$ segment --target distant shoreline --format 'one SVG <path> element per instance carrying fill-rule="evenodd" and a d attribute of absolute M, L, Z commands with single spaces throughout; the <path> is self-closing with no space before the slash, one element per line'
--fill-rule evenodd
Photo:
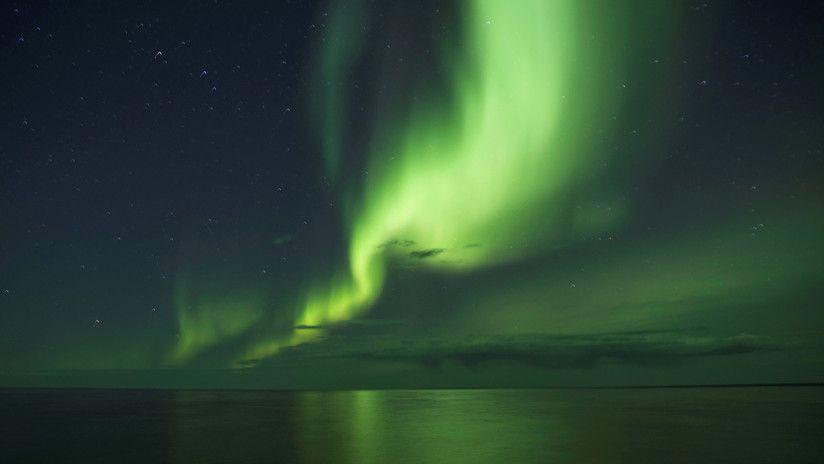
<path fill-rule="evenodd" d="M 74 386 L 62 387 L 36 386 L 32 387 L 20 386 L 0 386 L 0 392 L 9 391 L 34 390 L 45 391 L 179 391 L 204 392 L 336 392 L 359 391 L 420 391 L 429 390 L 436 391 L 440 390 L 461 391 L 499 391 L 503 390 L 518 391 L 541 390 L 622 390 L 679 389 L 744 388 L 811 387 L 824 387 L 824 382 L 809 382 L 805 383 L 753 383 L 731 384 L 694 384 L 648 385 L 585 386 L 516 387 L 504 388 L 441 387 L 402 388 L 366 388 L 362 389 L 354 388 L 326 389 L 284 389 L 274 388 L 270 389 L 256 388 L 188 388 L 146 387 L 142 388 L 128 387 L 78 387 Z"/>

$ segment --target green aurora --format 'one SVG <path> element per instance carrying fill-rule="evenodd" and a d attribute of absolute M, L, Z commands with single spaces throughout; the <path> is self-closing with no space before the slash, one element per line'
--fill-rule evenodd
<path fill-rule="evenodd" d="M 170 360 L 182 364 L 213 346 L 229 343 L 234 353 L 234 363 L 271 357 L 283 349 L 322 338 L 326 329 L 365 315 L 379 300 L 388 272 L 400 267 L 445 278 L 523 261 L 583 242 L 620 232 L 633 207 L 617 169 L 605 170 L 603 165 L 630 165 L 638 160 L 623 153 L 620 160 L 608 147 L 616 116 L 631 95 L 620 91 L 631 79 L 646 83 L 645 92 L 665 92 L 666 82 L 633 76 L 630 41 L 664 54 L 673 47 L 666 32 L 677 25 L 676 15 L 663 6 L 642 10 L 618 3 L 596 13 L 581 1 L 506 1 L 484 0 L 460 3 L 462 33 L 460 55 L 445 42 L 440 60 L 445 71 L 446 91 L 395 109 L 368 139 L 364 175 L 333 189 L 343 198 L 346 246 L 345 261 L 331 276 L 325 271 L 292 301 L 280 301 L 278 311 L 294 312 L 293 328 L 275 324 L 265 317 L 265 301 L 255 289 L 202 297 L 199 303 L 186 293 L 185 276 L 176 293 L 180 341 Z M 661 251 L 635 251 L 639 256 L 621 256 L 596 265 L 596 274 L 578 283 L 599 291 L 571 297 L 569 278 L 557 279 L 557 270 L 537 272 L 529 281 L 487 293 L 479 289 L 466 305 L 479 309 L 478 317 L 460 318 L 460 324 L 487 333 L 509 333 L 534 318 L 534 329 L 559 333 L 603 329 L 631 329 L 652 326 L 691 310 L 688 301 L 748 291 L 767 279 L 790 283 L 820 270 L 818 249 L 793 267 L 779 270 L 765 261 L 784 262 L 801 253 L 793 244 L 793 229 L 755 232 L 773 237 L 777 244 L 764 252 L 762 242 L 746 245 L 753 232 L 731 219 L 696 237 L 653 246 Z M 345 79 L 363 44 L 355 27 L 363 10 L 356 5 L 336 9 L 319 69 L 327 175 L 331 180 L 344 178 L 344 96 L 339 86 L 323 85 Z M 663 263 L 648 266 L 650 256 L 667 256 Z M 820 249 L 811 235 L 801 245 Z M 823 230 L 820 223 L 804 223 L 803 216 L 799 225 Z M 554 300 L 551 309 L 533 302 Z M 500 310 L 514 304 L 526 310 Z M 722 232 L 732 227 L 743 232 Z M 600 307 L 624 309 L 598 311 Z"/>
<path fill-rule="evenodd" d="M 238 207 L 236 223 L 224 216 L 181 226 L 161 284 L 131 299 L 122 295 L 125 287 L 136 296 L 145 290 L 137 271 L 98 276 L 92 297 L 82 294 L 70 278 L 53 290 L 64 307 L 89 308 L 77 320 L 38 326 L 36 309 L 52 304 L 31 278 L 13 297 L 31 316 L 3 316 L 6 328 L 23 321 L 19 337 L 8 329 L 0 373 L 54 371 L 59 375 L 1 379 L 4 383 L 134 386 L 296 388 L 350 388 L 618 384 L 821 381 L 824 370 L 824 301 L 818 289 L 824 281 L 824 197 L 819 147 L 824 142 L 820 112 L 804 99 L 769 100 L 779 86 L 739 90 L 740 76 L 714 75 L 709 63 L 724 28 L 685 4 L 556 0 L 469 0 L 422 6 L 335 1 L 321 11 L 306 74 L 305 114 L 291 107 L 284 117 L 300 112 L 309 140 L 298 150 L 302 165 L 312 167 L 318 186 L 297 184 L 283 211 L 260 211 L 250 203 Z M 96 324 L 99 308 L 116 308 Z M 62 330 L 59 325 L 83 324 L 77 331 Z M 40 282 L 63 282 L 46 272 Z M 752 73 L 766 83 L 779 78 Z M 726 86 L 712 94 L 716 80 Z M 20 276 L 36 275 L 22 266 Z"/>
<path fill-rule="evenodd" d="M 626 207 L 620 200 L 581 197 L 571 204 L 567 198 L 583 179 L 593 183 L 592 170 L 603 158 L 598 135 L 621 100 L 611 88 L 623 80 L 625 53 L 619 45 L 625 37 L 613 18 L 597 17 L 576 1 L 524 1 L 511 3 L 491 0 L 462 3 L 465 49 L 449 63 L 450 99 L 419 104 L 406 115 L 396 115 L 399 126 L 385 129 L 390 135 L 375 133 L 363 186 L 348 194 L 348 263 L 328 282 L 316 283 L 298 303 L 295 326 L 322 326 L 346 321 L 365 313 L 380 295 L 389 261 L 417 259 L 424 268 L 465 272 L 523 258 L 577 238 L 586 237 L 619 225 Z M 261 307 L 244 295 L 234 301 L 197 304 L 196 315 L 188 310 L 192 302 L 184 296 L 177 300 L 181 339 L 174 358 L 184 361 L 202 349 L 238 334 L 260 319 Z M 335 36 L 337 31 L 348 31 L 352 13 L 342 8 L 325 54 L 321 75 L 341 76 L 357 47 L 357 39 Z M 340 129 L 341 97 L 331 92 L 327 97 L 325 132 L 327 167 L 332 170 L 341 164 Z M 284 338 L 281 333 L 256 344 L 241 359 L 271 356 L 282 347 L 309 340 L 319 334 L 299 331 Z M 415 258 L 410 249 L 423 250 L 426 259 Z M 623 19 L 622 8 L 614 6 L 614 12 Z M 663 20 L 659 12 L 647 13 Z"/>

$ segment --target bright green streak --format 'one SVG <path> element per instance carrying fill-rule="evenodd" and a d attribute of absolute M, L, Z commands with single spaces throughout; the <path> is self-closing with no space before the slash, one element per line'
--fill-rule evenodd
<path fill-rule="evenodd" d="M 601 94 L 603 83 L 593 67 L 610 68 L 606 48 L 585 43 L 593 40 L 580 25 L 585 20 L 573 1 L 524 0 L 512 2 L 488 0 L 467 3 L 465 25 L 469 48 L 463 62 L 453 67 L 455 104 L 417 108 L 396 133 L 401 134 L 392 153 L 373 152 L 363 196 L 355 205 L 351 226 L 348 269 L 333 280 L 310 291 L 298 313 L 297 325 L 321 325 L 344 321 L 362 314 L 380 295 L 389 260 L 409 260 L 428 267 L 465 271 L 517 258 L 540 249 L 558 245 L 560 238 L 558 216 L 566 204 L 560 199 L 592 165 L 593 146 L 584 142 L 588 135 L 581 123 L 614 103 Z M 299 333 L 288 340 L 271 340 L 251 349 L 250 357 L 271 355 L 281 347 L 310 337 Z M 614 216 L 596 218 L 577 213 L 571 225 L 582 233 L 609 224 Z M 426 259 L 409 258 L 412 250 L 444 250 Z M 394 241 L 413 243 L 410 247 L 388 244 Z M 337 159 L 341 150 L 334 149 L 327 155 Z"/>

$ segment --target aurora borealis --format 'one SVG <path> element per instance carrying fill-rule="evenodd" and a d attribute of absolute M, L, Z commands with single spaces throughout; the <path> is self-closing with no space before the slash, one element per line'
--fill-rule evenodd
<path fill-rule="evenodd" d="M 65 11 L 31 8 L 6 13 L 2 54 L 21 71 L 8 79 L 9 104 L 3 119 L 0 243 L 0 380 L 4 385 L 165 386 L 285 388 L 344 388 L 821 382 L 824 371 L 824 298 L 824 224 L 821 30 L 812 23 L 817 7 L 785 9 L 774 6 L 522 0 L 471 0 L 455 2 L 335 2 L 207 6 L 193 20 L 184 6 L 64 6 Z"/>
<path fill-rule="evenodd" d="M 592 106 L 590 98 L 608 106 L 609 98 L 600 96 L 597 74 L 571 85 L 572 80 L 607 55 L 580 50 L 587 60 L 573 59 L 585 36 L 570 27 L 581 13 L 568 3 L 522 2 L 511 6 L 494 1 L 466 4 L 465 38 L 468 57 L 452 57 L 463 62 L 446 78 L 452 104 L 429 103 L 411 109 L 405 127 L 385 129 L 399 139 L 374 143 L 360 191 L 351 195 L 348 259 L 343 275 L 334 275 L 328 289 L 322 284 L 307 295 L 296 317 L 297 326 L 317 326 L 349 320 L 367 311 L 379 296 L 389 260 L 416 259 L 424 266 L 466 271 L 518 258 L 557 242 L 558 197 L 565 195 L 576 176 L 585 175 L 591 157 L 584 141 L 587 137 L 573 108 L 577 105 Z M 598 228 L 589 217 L 573 217 L 573 234 Z M 343 147 L 330 147 L 325 156 L 331 161 L 344 152 Z M 251 353 L 256 357 L 277 349 L 278 343 Z M 561 123 L 562 115 L 573 116 L 568 124 Z M 334 42 L 348 40 L 333 36 L 328 39 Z M 582 100 L 571 105 L 575 94 Z M 331 104 L 327 110 L 333 113 L 337 105 Z M 334 141 L 335 133 L 324 135 Z M 332 167 L 341 161 L 327 162 Z"/>

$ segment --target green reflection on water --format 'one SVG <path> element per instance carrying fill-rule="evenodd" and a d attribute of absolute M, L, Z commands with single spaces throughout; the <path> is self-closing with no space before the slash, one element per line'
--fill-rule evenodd
<path fill-rule="evenodd" d="M 567 435 L 557 413 L 552 411 L 556 401 L 545 402 L 546 398 L 525 392 L 509 397 L 496 391 L 429 390 L 416 391 L 305 392 L 298 395 L 299 409 L 297 424 L 301 438 L 301 455 L 310 462 L 323 462 L 329 459 L 340 462 L 542 462 L 555 456 L 561 439 Z"/>
<path fill-rule="evenodd" d="M 309 392 L 176 392 L 137 417 L 153 428 L 139 427 L 157 435 L 142 441 L 168 448 L 162 462 L 185 463 L 229 462 L 370 463 L 453 463 L 712 462 L 822 462 L 824 447 L 820 440 L 824 427 L 824 390 L 819 387 L 789 388 L 767 387 L 763 388 L 686 388 L 610 390 L 418 390 Z M 172 419 L 157 421 L 151 417 L 164 418 L 172 410 Z M 148 455 L 150 450 L 136 451 Z"/>

